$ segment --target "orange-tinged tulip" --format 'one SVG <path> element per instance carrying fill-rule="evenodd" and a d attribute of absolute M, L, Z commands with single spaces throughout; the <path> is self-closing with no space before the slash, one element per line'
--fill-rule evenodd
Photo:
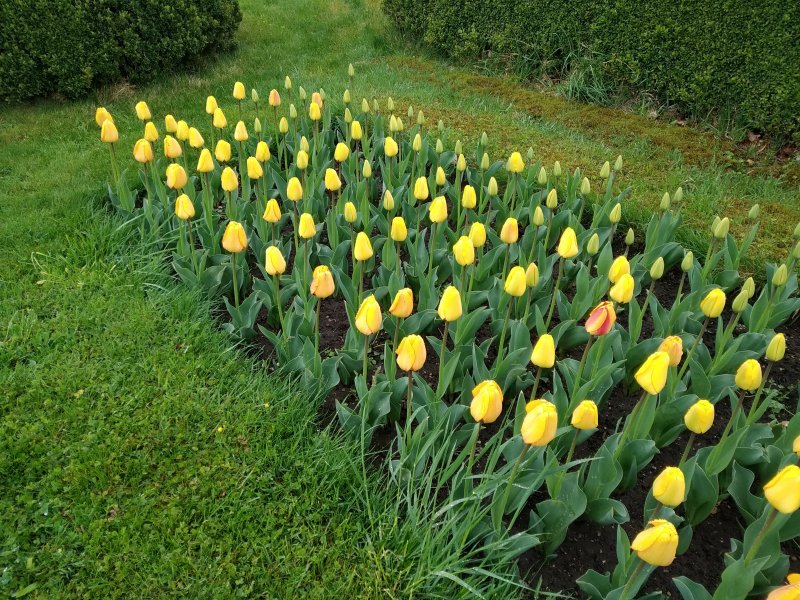
<path fill-rule="evenodd" d="M 454 321 L 461 317 L 462 313 L 462 303 L 460 294 L 457 288 L 451 285 L 444 290 L 437 309 L 438 316 L 444 320 L 450 322 Z"/>
<path fill-rule="evenodd" d="M 170 163 L 166 169 L 166 185 L 171 189 L 183 189 L 186 185 L 188 181 L 187 175 L 183 167 L 177 163 Z"/>
<path fill-rule="evenodd" d="M 222 245 L 225 250 L 231 253 L 239 253 L 245 251 L 248 246 L 247 236 L 243 227 L 239 222 L 234 221 L 230 221 L 226 227 L 223 236 Z"/>
<path fill-rule="evenodd" d="M 800 506 L 800 467 L 793 464 L 785 467 L 774 476 L 764 487 L 765 496 L 768 502 L 778 511 L 783 514 L 790 514 L 795 512 Z"/>
<path fill-rule="evenodd" d="M 668 369 L 670 365 L 670 356 L 665 352 L 657 351 L 650 355 L 639 368 L 636 372 L 634 376 L 639 385 L 650 394 L 657 395 L 662 390 L 666 383 Z"/>
<path fill-rule="evenodd" d="M 516 219 L 512 217 L 508 217 L 503 224 L 500 233 L 500 237 L 501 241 L 507 244 L 512 244 L 517 242 L 519 237 L 518 223 Z"/>
<path fill-rule="evenodd" d="M 655 478 L 652 489 L 654 498 L 665 506 L 675 508 L 685 500 L 686 490 L 684 475 L 680 468 L 674 467 L 667 467 Z"/>
<path fill-rule="evenodd" d="M 476 422 L 488 424 L 495 422 L 502 412 L 503 398 L 502 388 L 493 380 L 486 380 L 481 382 L 472 389 L 472 400 L 470 406 L 470 411 L 471 415 Z"/>
<path fill-rule="evenodd" d="M 407 318 L 413 313 L 413 291 L 409 288 L 403 288 L 397 292 L 389 309 L 390 314 L 399 318 Z"/>
<path fill-rule="evenodd" d="M 145 164 L 153 160 L 153 151 L 150 142 L 142 138 L 137 141 L 134 147 L 133 154 L 136 161 L 140 163 Z"/>
<path fill-rule="evenodd" d="M 396 361 L 399 368 L 405 371 L 418 371 L 423 367 L 427 357 L 425 343 L 422 337 L 416 334 L 412 334 L 403 338 L 400 342 L 396 351 L 397 357 Z"/>
<path fill-rule="evenodd" d="M 597 405 L 591 400 L 583 400 L 576 408 L 573 412 L 571 420 L 571 425 L 578 430 L 589 430 L 597 428 L 599 419 Z"/>
<path fill-rule="evenodd" d="M 800 574 L 792 573 L 787 576 L 787 584 L 771 591 L 766 600 L 800 600 Z"/>
<path fill-rule="evenodd" d="M 364 335 L 371 335 L 380 330 L 382 322 L 382 315 L 380 307 L 374 295 L 369 295 L 362 303 L 357 312 L 355 319 L 356 328 Z"/>
<path fill-rule="evenodd" d="M 281 104 L 281 98 L 279 93 L 276 89 L 272 89 L 269 94 L 268 101 L 270 106 L 277 109 Z"/>
<path fill-rule="evenodd" d="M 682 339 L 678 336 L 669 336 L 662 341 L 658 348 L 658 351 L 665 352 L 669 355 L 670 363 L 670 367 L 677 367 L 682 359 L 683 351 Z"/>
<path fill-rule="evenodd" d="M 271 276 L 284 274 L 286 267 L 286 262 L 279 248 L 273 245 L 268 247 L 265 252 L 265 271 Z"/>
<path fill-rule="evenodd" d="M 185 194 L 181 194 L 176 198 L 175 207 L 175 213 L 178 219 L 183 220 L 191 220 L 195 215 L 195 208 L 190 198 Z"/>
<path fill-rule="evenodd" d="M 674 561 L 678 547 L 679 537 L 673 524 L 665 520 L 658 519 L 649 522 L 648 527 L 638 534 L 631 544 L 631 548 L 641 560 L 650 565 L 664 567 L 668 566 Z"/>
<path fill-rule="evenodd" d="M 547 444 L 554 439 L 558 425 L 558 419 L 556 406 L 552 403 L 543 399 L 537 399 L 530 402 L 526 405 L 526 414 L 521 427 L 521 435 L 524 442 L 531 446 L 539 447 Z"/>
<path fill-rule="evenodd" d="M 326 298 L 332 295 L 335 291 L 335 283 L 330 269 L 324 265 L 319 265 L 314 270 L 312 274 L 312 281 L 310 287 L 310 291 L 312 295 L 320 299 Z"/>
<path fill-rule="evenodd" d="M 598 336 L 604 335 L 611 331 L 616 320 L 616 315 L 612 303 L 608 301 L 603 301 L 593 309 L 586 321 L 585 326 L 586 331 L 591 335 Z"/>

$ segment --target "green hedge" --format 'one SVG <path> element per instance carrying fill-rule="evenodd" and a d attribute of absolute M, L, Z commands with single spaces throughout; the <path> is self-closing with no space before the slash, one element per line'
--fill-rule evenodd
<path fill-rule="evenodd" d="M 237 0 L 4 0 L 0 5 L 0 98 L 15 100 L 57 94 L 72 98 L 84 95 L 94 86 L 124 78 L 138 84 L 152 78 L 155 74 L 191 60 L 208 51 L 231 47 L 234 42 L 234 34 L 241 20 L 241 14 Z"/>
<path fill-rule="evenodd" d="M 746 2 L 739 0 L 605 0 L 467 0 L 459 3 L 446 0 L 383 0 L 384 10 L 400 31 L 456 59 L 472 59 L 494 55 L 514 62 L 517 68 L 531 72 L 546 64 L 545 70 L 560 71 L 576 59 L 595 58 L 610 82 L 653 93 L 697 116 L 721 115 L 750 128 L 766 131 L 783 139 L 800 139 L 800 2 L 773 0 Z"/>

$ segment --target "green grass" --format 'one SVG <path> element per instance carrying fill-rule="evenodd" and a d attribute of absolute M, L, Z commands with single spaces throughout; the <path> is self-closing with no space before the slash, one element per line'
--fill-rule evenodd
<path fill-rule="evenodd" d="M 159 119 L 168 111 L 193 123 L 205 123 L 204 97 L 213 93 L 233 115 L 232 86 L 237 78 L 260 91 L 262 99 L 289 74 L 297 86 L 324 87 L 333 101 L 341 97 L 349 61 L 357 66 L 354 98 L 392 95 L 403 112 L 409 103 L 451 126 L 446 138 L 474 141 L 484 129 L 490 134 L 492 159 L 532 146 L 538 158 L 596 172 L 604 160 L 625 155 L 624 179 L 634 187 L 634 200 L 625 206 L 626 219 L 643 221 L 664 191 L 683 184 L 689 190 L 683 238 L 701 244 L 713 212 L 728 213 L 743 230 L 746 211 L 754 201 L 765 205 L 764 227 L 752 260 L 780 258 L 788 248 L 788 234 L 800 216 L 796 183 L 724 170 L 724 145 L 705 135 L 618 111 L 572 104 L 519 87 L 511 81 L 481 77 L 397 50 L 374 0 L 261 2 L 244 0 L 238 52 L 208 59 L 196 72 L 174 74 L 137 91 L 122 85 L 98 91 L 97 98 L 75 103 L 47 101 L 5 108 L 0 116 L 0 287 L 0 316 L 5 325 L 0 342 L 0 595 L 29 590 L 40 596 L 226 597 L 249 594 L 270 597 L 401 596 L 409 580 L 416 590 L 431 589 L 426 567 L 439 568 L 418 533 L 398 522 L 377 481 L 369 490 L 376 507 L 390 507 L 375 523 L 368 523 L 350 463 L 357 454 L 347 443 L 315 428 L 316 406 L 286 383 L 263 375 L 258 364 L 242 355 L 210 320 L 211 307 L 167 281 L 158 259 L 99 210 L 110 166 L 92 117 L 97 103 L 105 104 L 116 117 L 126 158 L 141 129 L 132 111 L 136 100 L 146 99 Z"/>

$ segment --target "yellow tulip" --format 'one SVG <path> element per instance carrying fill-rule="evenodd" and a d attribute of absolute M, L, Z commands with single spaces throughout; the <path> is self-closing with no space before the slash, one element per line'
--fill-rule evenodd
<path fill-rule="evenodd" d="M 520 153 L 515 150 L 510 156 L 507 162 L 507 170 L 513 173 L 521 173 L 525 166 L 525 164 Z"/>
<path fill-rule="evenodd" d="M 772 278 L 772 282 L 773 286 L 777 287 L 781 287 L 787 283 L 788 279 L 788 270 L 786 264 L 781 264 L 775 271 Z"/>
<path fill-rule="evenodd" d="M 479 222 L 475 222 L 470 226 L 469 237 L 474 247 L 477 248 L 481 247 L 485 244 L 486 240 L 486 232 L 485 228 L 483 224 Z"/>
<path fill-rule="evenodd" d="M 172 159 L 176 159 L 182 155 L 182 149 L 180 144 L 175 138 L 170 135 L 166 135 L 164 138 L 164 154 L 166 158 Z"/>
<path fill-rule="evenodd" d="M 159 135 L 154 123 L 152 121 L 148 121 L 145 126 L 144 133 L 144 138 L 151 143 L 155 143 L 158 139 Z"/>
<path fill-rule="evenodd" d="M 683 351 L 682 339 L 678 336 L 669 336 L 662 341 L 657 350 L 669 354 L 670 362 L 670 367 L 677 367 L 682 359 Z"/>
<path fill-rule="evenodd" d="M 249 138 L 245 123 L 242 120 L 238 121 L 234 131 L 234 139 L 238 142 L 244 142 Z"/>
<path fill-rule="evenodd" d="M 391 230 L 390 234 L 393 241 L 398 242 L 402 242 L 406 240 L 407 236 L 407 228 L 403 217 L 398 216 L 393 218 L 391 226 Z"/>
<path fill-rule="evenodd" d="M 221 108 L 217 108 L 214 112 L 213 117 L 213 121 L 212 123 L 214 128 L 221 129 L 227 127 L 227 120 L 224 113 Z"/>
<path fill-rule="evenodd" d="M 372 169 L 371 164 L 369 160 L 364 160 L 363 166 L 362 169 L 362 175 L 363 175 L 365 179 L 369 179 L 372 175 Z"/>
<path fill-rule="evenodd" d="M 362 127 L 360 121 L 354 120 L 351 124 L 351 135 L 352 139 L 357 140 L 361 140 L 363 136 Z"/>
<path fill-rule="evenodd" d="M 552 368 L 555 363 L 555 347 L 554 338 L 548 333 L 540 336 L 533 348 L 530 360 L 532 364 L 540 368 Z"/>
<path fill-rule="evenodd" d="M 700 304 L 701 310 L 706 317 L 711 318 L 717 318 L 722 312 L 724 308 L 726 300 L 725 294 L 720 288 L 715 288 L 708 293 L 703 299 Z"/>
<path fill-rule="evenodd" d="M 219 139 L 215 147 L 215 157 L 220 163 L 224 163 L 230 161 L 231 157 L 232 151 L 231 145 L 225 140 Z"/>
<path fill-rule="evenodd" d="M 735 377 L 735 382 L 738 387 L 747 391 L 755 391 L 762 384 L 762 371 L 760 363 L 754 359 L 748 359 L 741 364 L 737 370 Z"/>
<path fill-rule="evenodd" d="M 235 171 L 229 167 L 227 167 L 222 171 L 221 178 L 221 185 L 224 191 L 228 192 L 232 192 L 238 189 L 238 178 Z"/>
<path fill-rule="evenodd" d="M 554 439 L 558 425 L 558 419 L 556 406 L 552 403 L 543 399 L 537 399 L 530 402 L 526 405 L 526 413 L 521 428 L 521 435 L 524 442 L 531 446 L 539 447 L 547 444 Z"/>
<path fill-rule="evenodd" d="M 607 160 L 602 166 L 599 174 L 602 179 L 608 179 L 608 178 L 610 174 L 610 164 Z"/>
<path fill-rule="evenodd" d="M 618 224 L 621 219 L 621 206 L 618 202 L 612 209 L 609 215 L 609 219 L 612 224 Z"/>
<path fill-rule="evenodd" d="M 471 415 L 476 422 L 487 424 L 495 422 L 502 412 L 503 398 L 502 388 L 493 380 L 484 380 L 472 389 L 472 400 L 470 406 L 470 411 Z"/>
<path fill-rule="evenodd" d="M 412 334 L 403 338 L 398 345 L 396 352 L 397 356 L 396 360 L 399 368 L 405 371 L 418 371 L 423 367 L 427 357 L 425 343 L 422 337 L 416 334 Z"/>
<path fill-rule="evenodd" d="M 598 234 L 594 233 L 589 239 L 587 243 L 586 249 L 587 253 L 591 256 L 595 256 L 599 251 L 600 246 L 600 242 Z"/>
<path fill-rule="evenodd" d="M 715 410 L 714 405 L 707 400 L 701 399 L 694 403 L 687 411 L 684 416 L 684 422 L 688 430 L 696 434 L 702 434 L 707 432 L 713 425 L 715 414 Z"/>
<path fill-rule="evenodd" d="M 299 170 L 304 171 L 307 169 L 309 161 L 309 156 L 307 151 L 301 149 L 298 153 L 296 157 L 296 165 Z"/>
<path fill-rule="evenodd" d="M 334 279 L 330 270 L 326 265 L 319 265 L 312 271 L 312 280 L 310 286 L 310 293 L 314 296 L 320 299 L 324 299 L 330 297 L 335 291 L 335 284 Z"/>
<path fill-rule="evenodd" d="M 249 178 L 255 180 L 260 179 L 263 175 L 263 169 L 259 161 L 254 157 L 248 157 L 246 163 L 247 173 Z"/>
<path fill-rule="evenodd" d="M 792 573 L 787 576 L 787 585 L 782 586 L 771 591 L 765 600 L 800 600 L 800 574 Z"/>
<path fill-rule="evenodd" d="M 308 213 L 304 213 L 300 216 L 299 227 L 299 236 L 305 239 L 310 239 L 316 235 L 316 226 L 314 222 L 313 217 Z"/>
<path fill-rule="evenodd" d="M 671 565 L 676 555 L 679 539 L 676 529 L 669 521 L 658 519 L 649 522 L 648 527 L 638 534 L 631 544 L 631 548 L 641 560 L 650 565 L 665 567 Z"/>
<path fill-rule="evenodd" d="M 387 157 L 395 157 L 398 153 L 398 146 L 394 139 L 390 136 L 386 136 L 384 143 L 384 152 Z"/>
<path fill-rule="evenodd" d="M 420 133 L 417 133 L 414 138 L 412 144 L 412 148 L 414 152 L 418 152 L 421 150 L 422 144 L 422 139 Z"/>
<path fill-rule="evenodd" d="M 493 177 L 491 177 L 487 186 L 487 192 L 489 196 L 498 196 L 498 185 L 496 179 Z"/>
<path fill-rule="evenodd" d="M 727 237 L 730 227 L 730 220 L 728 217 L 724 217 L 717 222 L 715 224 L 712 228 L 712 232 L 715 239 L 723 239 Z"/>
<path fill-rule="evenodd" d="M 590 182 L 588 178 L 584 177 L 581 183 L 580 191 L 583 196 L 587 196 L 591 191 L 591 186 Z"/>
<path fill-rule="evenodd" d="M 195 208 L 190 198 L 185 194 L 181 194 L 176 198 L 175 207 L 175 213 L 178 219 L 183 220 L 191 220 L 195 215 Z"/>
<path fill-rule="evenodd" d="M 448 214 L 448 210 L 446 200 L 444 196 L 437 196 L 432 202 L 429 209 L 429 216 L 431 221 L 435 223 L 440 223 L 446 221 Z"/>
<path fill-rule="evenodd" d="M 474 263 L 475 259 L 475 250 L 469 237 L 465 236 L 461 236 L 457 242 L 453 245 L 453 252 L 457 263 L 462 266 L 466 266 Z"/>
<path fill-rule="evenodd" d="M 786 349 L 786 343 L 784 333 L 776 333 L 771 339 L 767 347 L 766 354 L 767 361 L 776 362 L 782 360 L 784 357 Z"/>
<path fill-rule="evenodd" d="M 272 89 L 269 94 L 268 98 L 268 102 L 271 107 L 276 108 L 281 105 L 281 98 L 279 93 L 276 89 Z"/>
<path fill-rule="evenodd" d="M 443 186 L 446 182 L 446 175 L 443 168 L 439 165 L 436 172 L 436 182 L 437 186 Z"/>
<path fill-rule="evenodd" d="M 544 216 L 543 210 L 542 210 L 541 206 L 536 206 L 534 210 L 533 220 L 533 224 L 538 227 L 542 225 L 545 221 Z"/>
<path fill-rule="evenodd" d="M 365 261 L 369 259 L 373 256 L 373 249 L 369 238 L 364 231 L 357 233 L 355 242 L 354 253 L 355 259 L 359 261 Z"/>
<path fill-rule="evenodd" d="M 565 259 L 573 258 L 575 256 L 579 253 L 577 238 L 575 232 L 571 227 L 567 227 L 563 232 L 559 241 L 557 251 L 560 256 Z"/>
<path fill-rule="evenodd" d="M 274 198 L 269 200 L 266 204 L 265 210 L 262 216 L 262 219 L 267 222 L 273 224 L 278 223 L 282 215 L 278 202 Z"/>
<path fill-rule="evenodd" d="M 421 201 L 427 200 L 429 196 L 429 189 L 427 179 L 424 177 L 418 177 L 415 182 L 414 187 L 413 194 L 416 200 Z"/>
<path fill-rule="evenodd" d="M 135 106 L 135 111 L 138 119 L 144 121 L 148 121 L 152 118 L 150 109 L 146 102 L 140 100 Z"/>
<path fill-rule="evenodd" d="M 612 284 L 616 283 L 623 274 L 630 274 L 630 263 L 624 255 L 620 255 L 613 261 L 608 273 L 608 277 Z"/>
<path fill-rule="evenodd" d="M 575 429 L 582 430 L 586 430 L 597 429 L 599 420 L 597 404 L 590 400 L 583 400 L 576 408 L 573 413 L 571 420 L 571 424 Z"/>
<path fill-rule="evenodd" d="M 201 173 L 206 173 L 214 171 L 214 164 L 209 149 L 203 149 L 200 155 L 198 160 L 197 171 Z"/>
<path fill-rule="evenodd" d="M 244 100 L 246 96 L 245 88 L 242 82 L 236 81 L 234 85 L 232 94 L 233 98 L 239 101 Z"/>
<path fill-rule="evenodd" d="M 103 107 L 97 107 L 95 114 L 95 120 L 98 127 L 102 127 L 103 123 L 107 120 L 111 120 L 113 123 L 113 119 L 110 113 Z"/>
<path fill-rule="evenodd" d="M 659 280 L 663 276 L 665 265 L 663 257 L 658 257 L 654 262 L 650 269 L 650 277 L 654 280 Z"/>
<path fill-rule="evenodd" d="M 119 137 L 118 131 L 116 126 L 112 120 L 108 119 L 102 123 L 101 128 L 101 132 L 100 136 L 101 142 L 106 143 L 115 143 L 118 141 Z"/>
<path fill-rule="evenodd" d="M 286 262 L 279 248 L 273 245 L 268 247 L 265 252 L 265 271 L 271 276 L 284 274 L 286 267 Z"/>
<path fill-rule="evenodd" d="M 374 295 L 369 295 L 362 303 L 357 312 L 355 319 L 356 328 L 364 335 L 370 335 L 375 333 L 381 328 L 382 320 L 382 315 L 380 307 Z"/>
<path fill-rule="evenodd" d="M 527 287 L 525 271 L 521 266 L 514 266 L 508 273 L 504 286 L 504 291 L 514 297 L 520 297 L 525 294 Z"/>
<path fill-rule="evenodd" d="M 334 158 L 337 162 L 341 162 L 345 161 L 349 157 L 350 151 L 349 147 L 343 142 L 339 142 L 336 146 L 334 152 Z"/>
<path fill-rule="evenodd" d="M 348 201 L 345 205 L 344 210 L 344 217 L 347 222 L 352 224 L 356 221 L 357 217 L 357 211 L 355 206 L 352 202 Z"/>
<path fill-rule="evenodd" d="M 413 313 L 413 291 L 409 288 L 403 288 L 397 292 L 389 309 L 390 314 L 399 318 L 407 318 Z"/>
<path fill-rule="evenodd" d="M 309 105 L 309 118 L 313 121 L 319 121 L 321 118 L 321 110 L 319 105 L 315 102 L 311 102 Z"/>
<path fill-rule="evenodd" d="M 175 133 L 175 137 L 180 141 L 185 141 L 189 140 L 189 127 L 186 121 L 180 120 L 177 125 L 177 129 Z"/>
<path fill-rule="evenodd" d="M 151 143 L 145 139 L 139 139 L 134 146 L 133 154 L 136 161 L 140 163 L 145 164 L 153 160 L 153 153 Z"/>
<path fill-rule="evenodd" d="M 186 186 L 188 179 L 186 172 L 180 164 L 176 163 L 170 163 L 166 169 L 166 185 L 171 189 L 182 189 Z"/>
<path fill-rule="evenodd" d="M 638 384 L 650 394 L 657 395 L 662 390 L 666 383 L 668 369 L 670 365 L 670 356 L 665 352 L 657 351 L 650 355 L 639 368 L 636 372 L 634 376 Z"/>
<path fill-rule="evenodd" d="M 225 229 L 222 240 L 222 245 L 225 250 L 231 253 L 240 253 L 247 249 L 248 245 L 247 237 L 243 226 L 238 222 L 234 221 L 230 221 Z"/>
<path fill-rule="evenodd" d="M 512 244 L 518 242 L 519 234 L 518 223 L 516 219 L 512 217 L 508 217 L 503 224 L 500 233 L 500 237 L 501 241 L 507 244 Z"/>
<path fill-rule="evenodd" d="M 558 204 L 558 198 L 556 189 L 551 189 L 546 198 L 546 206 L 552 211 L 556 209 Z"/>
<path fill-rule="evenodd" d="M 387 188 L 384 193 L 383 197 L 383 201 L 382 203 L 384 210 L 389 211 L 393 210 L 395 204 L 393 196 L 390 190 Z"/>
<path fill-rule="evenodd" d="M 768 502 L 778 511 L 783 514 L 790 514 L 795 512 L 800 506 L 800 467 L 793 464 L 785 467 L 774 476 L 764 487 L 765 496 Z"/>
<path fill-rule="evenodd" d="M 214 112 L 218 109 L 218 104 L 214 96 L 207 96 L 205 108 L 206 113 L 213 116 Z"/>
<path fill-rule="evenodd" d="M 191 147 L 197 149 L 204 147 L 204 140 L 202 136 L 196 128 L 192 127 L 189 130 L 189 135 L 188 139 Z"/>
<path fill-rule="evenodd" d="M 457 288 L 451 285 L 444 290 L 437 309 L 438 316 L 447 322 L 451 322 L 456 320 L 462 316 L 462 303 L 460 294 Z"/>
<path fill-rule="evenodd" d="M 674 467 L 667 467 L 655 478 L 652 489 L 654 498 L 665 506 L 672 508 L 676 507 L 684 501 L 686 492 L 685 480 L 684 475 L 680 468 Z"/>
<path fill-rule="evenodd" d="M 611 331 L 616 321 L 616 314 L 611 302 L 604 301 L 593 309 L 586 321 L 585 326 L 587 333 L 594 336 L 599 336 L 604 335 Z"/>
<path fill-rule="evenodd" d="M 535 262 L 531 262 L 528 266 L 526 270 L 526 283 L 529 288 L 533 288 L 538 284 L 539 278 L 539 271 L 538 267 Z"/>
<path fill-rule="evenodd" d="M 548 178 L 546 170 L 544 167 L 540 167 L 539 174 L 538 172 L 537 178 L 537 182 L 539 185 L 544 186 L 547 182 Z M 532 157 L 532 153 L 530 153 L 531 158 Z"/>
<path fill-rule="evenodd" d="M 338 175 L 334 169 L 328 168 L 325 173 L 325 185 L 327 190 L 332 191 L 339 191 L 342 185 L 341 181 Z"/>
<path fill-rule="evenodd" d="M 633 297 L 635 285 L 635 281 L 631 275 L 627 273 L 624 273 L 611 288 L 609 291 L 609 296 L 616 302 L 620 304 L 626 304 L 630 302 Z"/>

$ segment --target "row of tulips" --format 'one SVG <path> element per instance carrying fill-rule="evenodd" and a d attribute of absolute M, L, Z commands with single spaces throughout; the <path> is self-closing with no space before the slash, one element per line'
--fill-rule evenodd
<path fill-rule="evenodd" d="M 271 89 L 265 112 L 254 89 L 248 99 L 241 82 L 233 87 L 237 124 L 231 128 L 222 106 L 210 95 L 196 127 L 167 114 L 162 137 L 146 102 L 135 105 L 145 133 L 132 147 L 142 188 L 131 191 L 118 154 L 119 134 L 113 116 L 99 107 L 95 118 L 112 157 L 111 201 L 146 237 L 170 252 L 175 272 L 186 283 L 223 300 L 231 318 L 225 329 L 247 341 L 260 331 L 270 343 L 281 366 L 323 394 L 339 384 L 354 386 L 357 403 L 336 403 L 342 428 L 360 437 L 364 450 L 376 428 L 392 423 L 398 429 L 391 475 L 399 486 L 418 484 L 433 471 L 454 510 L 464 511 L 464 547 L 501 545 L 515 555 L 535 546 L 554 553 L 578 518 L 619 526 L 632 516 L 616 497 L 662 449 L 689 431 L 680 461 L 657 476 L 644 509 L 644 528 L 631 543 L 618 527 L 617 567 L 609 573 L 587 572 L 577 583 L 593 598 L 633 598 L 651 572 L 687 550 L 693 532 L 725 497 L 733 497 L 747 527 L 726 556 L 726 571 L 715 593 L 681 576 L 674 581 L 683 598 L 743 598 L 754 589 L 761 593 L 785 578 L 789 564 L 778 543 L 795 535 L 800 493 L 800 468 L 796 466 L 800 419 L 781 425 L 763 421 L 775 393 L 768 384 L 771 367 L 785 356 L 786 338 L 774 330 L 799 311 L 796 268 L 800 242 L 796 242 L 781 265 L 767 265 L 766 286 L 739 275 L 739 263 L 758 233 L 759 207 L 750 211 L 751 228 L 742 241 L 732 237 L 728 218 L 715 218 L 702 262 L 675 241 L 685 197 L 682 188 L 666 194 L 639 242 L 630 228 L 617 248 L 617 231 L 630 190 L 618 186 L 624 160 L 604 163 L 594 184 L 584 173 L 533 162 L 533 150 L 491 163 L 486 133 L 469 161 L 459 140 L 448 151 L 445 127 L 428 127 L 423 112 L 407 108 L 408 128 L 391 100 L 353 103 L 354 70 L 349 68 L 350 87 L 336 107 L 321 89 L 310 96 L 286 77 L 283 94 Z M 334 300 L 350 325 L 341 348 L 319 348 L 322 302 Z M 602 431 L 600 416 L 613 398 L 633 397 L 633 409 L 614 431 Z M 732 407 L 719 441 L 705 441 L 720 401 Z M 585 441 L 595 434 L 604 439 L 597 453 L 578 459 Z M 544 487 L 549 499 L 533 505 L 530 496 Z M 761 493 L 749 491 L 756 480 L 767 482 Z M 641 340 L 645 323 L 652 325 L 652 337 Z M 659 284 L 673 272 L 678 285 Z"/>

